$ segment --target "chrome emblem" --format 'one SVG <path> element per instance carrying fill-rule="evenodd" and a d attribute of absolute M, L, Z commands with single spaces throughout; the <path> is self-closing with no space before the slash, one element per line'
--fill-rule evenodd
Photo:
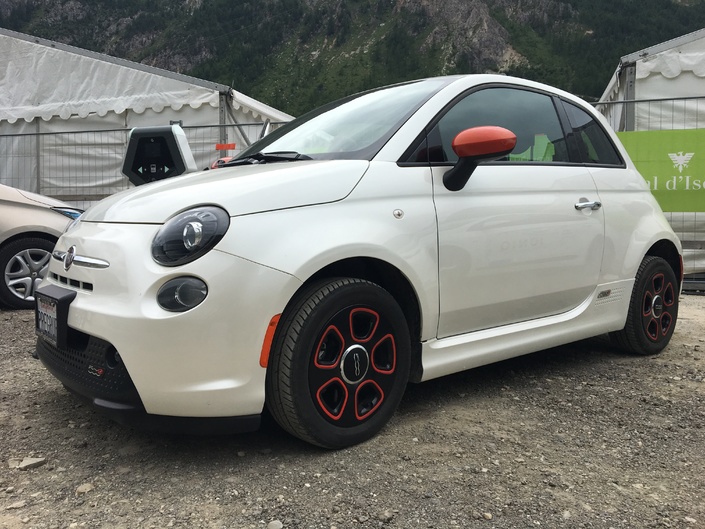
<path fill-rule="evenodd" d="M 63 261 L 63 267 L 65 271 L 68 271 L 73 264 L 76 253 L 76 246 L 71 246 L 68 250 L 64 256 Z"/>
<path fill-rule="evenodd" d="M 93 365 L 89 365 L 88 368 L 88 373 L 93 376 L 101 378 L 105 375 L 105 369 L 100 367 L 97 367 Z"/>
<path fill-rule="evenodd" d="M 354 368 L 356 377 L 360 377 L 361 373 L 360 357 L 359 353 L 355 353 L 353 357 L 354 359 Z"/>

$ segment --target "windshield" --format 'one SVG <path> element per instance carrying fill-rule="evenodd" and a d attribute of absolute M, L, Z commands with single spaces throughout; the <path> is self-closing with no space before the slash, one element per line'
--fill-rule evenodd
<path fill-rule="evenodd" d="M 451 80 L 447 78 L 438 78 L 391 86 L 349 97 L 321 107 L 289 123 L 256 143 L 239 155 L 237 159 L 243 159 L 259 153 L 295 153 L 315 159 L 371 159 L 408 118 L 427 100 Z"/>

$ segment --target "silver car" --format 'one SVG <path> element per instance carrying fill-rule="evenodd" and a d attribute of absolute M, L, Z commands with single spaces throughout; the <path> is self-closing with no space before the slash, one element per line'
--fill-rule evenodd
<path fill-rule="evenodd" d="M 3 185 L 0 185 L 0 273 L 2 277 L 0 284 L 0 305 L 12 309 L 28 309 L 34 307 L 34 291 L 46 275 L 51 253 L 58 238 L 69 223 L 83 212 L 58 200 Z"/>

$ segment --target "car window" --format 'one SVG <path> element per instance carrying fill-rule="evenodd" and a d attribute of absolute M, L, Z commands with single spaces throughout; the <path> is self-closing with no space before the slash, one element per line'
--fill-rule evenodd
<path fill-rule="evenodd" d="M 439 78 L 400 84 L 356 95 L 322 107 L 291 122 L 253 145 L 237 157 L 244 158 L 258 152 L 296 152 L 315 159 L 371 159 L 404 122 L 426 101 L 439 90 L 451 82 L 453 78 Z"/>
<path fill-rule="evenodd" d="M 621 157 L 604 130 L 595 120 L 590 114 L 573 104 L 564 101 L 564 105 L 576 138 L 582 162 L 604 165 L 624 165 Z"/>
<path fill-rule="evenodd" d="M 501 87 L 492 87 L 473 92 L 456 103 L 439 121 L 429 135 L 428 146 L 418 152 L 415 161 L 419 161 L 418 156 L 428 156 L 430 162 L 455 162 L 458 158 L 451 146 L 456 135 L 463 130 L 474 127 L 489 125 L 501 126 L 512 131 L 517 137 L 517 144 L 515 148 L 504 161 L 519 163 L 544 163 L 569 161 L 565 138 L 560 122 L 551 97 L 546 95 L 526 90 Z"/>

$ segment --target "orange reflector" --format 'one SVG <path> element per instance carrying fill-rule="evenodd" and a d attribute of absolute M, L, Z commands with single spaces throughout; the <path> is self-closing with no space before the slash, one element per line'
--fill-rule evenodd
<path fill-rule="evenodd" d="M 268 367 L 268 362 L 271 349 L 275 333 L 281 314 L 276 314 L 278 315 L 273 316 L 270 322 L 266 331 L 262 348 L 260 358 L 260 366 L 264 368 Z"/>
<path fill-rule="evenodd" d="M 237 147 L 235 143 L 225 143 L 223 144 L 216 144 L 215 149 L 216 151 L 229 150 L 233 150 Z"/>

